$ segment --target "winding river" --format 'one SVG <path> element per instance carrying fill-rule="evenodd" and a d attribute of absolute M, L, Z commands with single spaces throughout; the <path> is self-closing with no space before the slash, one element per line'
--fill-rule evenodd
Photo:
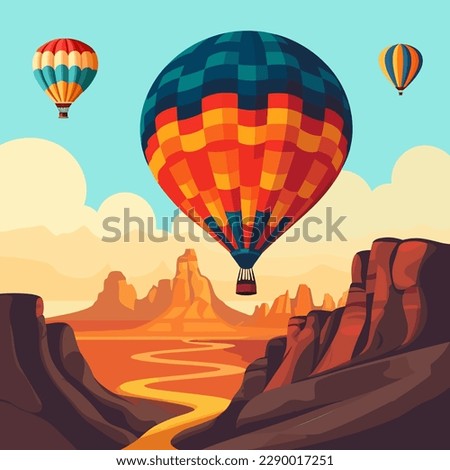
<path fill-rule="evenodd" d="M 174 448 L 171 442 L 174 437 L 182 431 L 209 420 L 221 413 L 228 405 L 230 400 L 221 397 L 176 391 L 155 388 L 151 385 L 171 382 L 188 381 L 243 374 L 244 368 L 220 363 L 174 359 L 166 357 L 173 355 L 180 356 L 180 354 L 212 350 L 225 350 L 235 346 L 231 344 L 186 340 L 182 341 L 187 344 L 195 344 L 195 347 L 155 351 L 133 355 L 132 359 L 139 361 L 170 365 L 197 367 L 207 369 L 200 372 L 181 374 L 159 377 L 152 377 L 125 382 L 119 387 L 120 391 L 126 395 L 182 405 L 192 408 L 192 410 L 182 415 L 172 418 L 153 427 L 127 448 L 135 450 L 153 449 L 157 450 Z"/>

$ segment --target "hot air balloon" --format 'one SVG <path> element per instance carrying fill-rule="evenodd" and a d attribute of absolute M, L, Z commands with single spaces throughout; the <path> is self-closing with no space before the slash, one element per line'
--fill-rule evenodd
<path fill-rule="evenodd" d="M 412 46 L 404 44 L 397 44 L 386 48 L 379 54 L 379 63 L 382 71 L 388 80 L 396 87 L 399 92 L 399 95 L 402 95 L 404 91 L 415 78 L 418 74 L 422 66 L 423 59 L 421 54 L 417 49 Z"/>
<path fill-rule="evenodd" d="M 98 60 L 95 51 L 88 45 L 78 40 L 72 39 L 54 39 L 39 47 L 33 57 L 33 70 L 35 78 L 44 91 L 57 106 L 59 113 L 59 118 L 68 118 L 68 111 L 73 102 L 87 89 L 92 82 L 97 72 L 98 66 Z"/>
<path fill-rule="evenodd" d="M 180 54 L 164 68 L 151 87 L 144 104 L 141 119 L 141 141 L 146 160 L 156 180 L 174 203 L 229 251 L 240 268 L 236 290 L 236 294 L 247 295 L 256 294 L 256 282 L 252 268 L 263 252 L 314 205 L 326 192 L 339 174 L 348 154 L 352 135 L 352 122 L 349 104 L 342 86 L 330 68 L 310 50 L 287 38 L 265 32 L 240 31 L 217 35 L 197 43 Z"/>

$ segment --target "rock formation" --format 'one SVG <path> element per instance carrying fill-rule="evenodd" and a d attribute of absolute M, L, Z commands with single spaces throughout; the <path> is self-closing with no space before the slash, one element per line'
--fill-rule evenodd
<path fill-rule="evenodd" d="M 200 273 L 196 255 L 194 249 L 187 249 L 183 255 L 178 258 L 176 274 L 172 284 L 172 289 L 166 309 L 152 322 L 144 327 L 148 330 L 155 333 L 184 334 L 192 333 L 223 334 L 235 332 L 235 326 L 243 322 L 245 315 L 227 306 L 216 297 L 210 281 Z"/>
<path fill-rule="evenodd" d="M 144 400 L 130 401 L 107 390 L 96 381 L 88 365 L 79 351 L 71 328 L 64 324 L 45 324 L 42 299 L 34 295 L 20 294 L 0 294 L 0 372 L 2 379 L 0 383 L 0 449 L 120 449 L 137 439 L 143 432 L 172 415 L 155 404 Z"/>
<path fill-rule="evenodd" d="M 163 279 L 151 287 L 147 295 L 141 299 L 137 299 L 135 288 L 127 282 L 125 276 L 119 272 L 111 272 L 104 283 L 104 288 L 93 305 L 87 309 L 50 320 L 67 322 L 77 329 L 126 329 L 140 327 L 159 334 L 201 334 L 205 332 L 217 333 L 231 333 L 244 326 L 244 334 L 251 334 L 250 328 L 263 328 L 267 330 L 282 330 L 291 316 L 305 316 L 314 309 L 333 310 L 336 306 L 330 294 L 325 294 L 322 306 L 314 306 L 311 290 L 306 284 L 300 284 L 294 298 L 291 298 L 288 291 L 276 298 L 270 307 L 267 303 L 256 307 L 252 317 L 228 306 L 217 297 L 209 279 L 201 274 L 194 249 L 188 249 L 177 259 L 176 272 L 174 279 Z"/>
<path fill-rule="evenodd" d="M 325 292 L 322 304 L 319 308 L 320 310 L 329 311 L 333 311 L 336 307 L 335 301 L 331 295 Z"/>
<path fill-rule="evenodd" d="M 247 315 L 229 307 L 217 297 L 209 280 L 200 273 L 194 249 L 188 249 L 177 260 L 175 277 L 171 280 L 167 279 L 160 280 L 156 286 L 152 286 L 145 298 L 137 299 L 134 287 L 126 282 L 125 276 L 119 272 L 110 273 L 104 284 L 104 288 L 93 305 L 82 311 L 50 319 L 50 321 L 64 321 L 79 329 L 120 329 L 140 327 L 146 330 L 165 334 L 198 333 L 208 332 L 215 333 L 227 333 L 234 332 L 237 325 L 244 323 Z"/>
<path fill-rule="evenodd" d="M 346 305 L 333 311 L 313 310 L 306 317 L 297 315 L 289 319 L 287 337 L 269 341 L 265 358 L 259 359 L 248 367 L 242 386 L 226 411 L 215 420 L 188 431 L 177 437 L 175 443 L 178 448 L 249 449 L 313 449 L 317 448 L 414 449 L 444 449 L 448 448 L 450 383 L 450 316 L 447 311 L 447 296 L 450 285 L 450 245 L 421 239 L 403 240 L 384 238 L 374 242 L 371 250 L 358 253 L 353 260 L 352 280 Z"/>
<path fill-rule="evenodd" d="M 339 299 L 336 306 L 338 307 L 336 308 L 343 307 L 346 305 L 348 297 L 348 290 L 346 290 Z"/>
<path fill-rule="evenodd" d="M 168 279 L 163 279 L 158 282 L 157 286 L 152 286 L 147 295 L 143 298 L 136 301 L 135 306 L 135 312 L 139 318 L 143 318 L 150 319 L 159 315 L 165 311 L 169 307 L 172 294 L 172 281 Z"/>
<path fill-rule="evenodd" d="M 291 298 L 288 291 L 276 298 L 270 308 L 267 303 L 256 306 L 253 315 L 245 320 L 244 325 L 250 327 L 259 327 L 277 329 L 284 329 L 290 318 L 297 316 L 305 316 L 310 312 L 316 309 L 330 311 L 335 309 L 335 303 L 331 295 L 327 293 L 324 296 L 323 302 L 321 306 L 314 306 L 311 290 L 306 284 L 300 284 L 297 290 L 295 297 Z"/>
<path fill-rule="evenodd" d="M 103 290 L 99 293 L 96 302 L 90 307 L 82 311 L 60 317 L 66 322 L 79 326 L 79 322 L 88 322 L 93 321 L 103 323 L 103 328 L 114 326 L 114 322 L 119 327 L 123 327 L 123 321 L 143 320 L 135 313 L 136 299 L 136 293 L 135 289 L 132 285 L 128 284 L 125 277 L 121 272 L 113 271 L 107 277 L 104 282 Z M 58 321 L 58 318 L 53 318 L 49 321 Z"/>
<path fill-rule="evenodd" d="M 306 285 L 300 284 L 297 291 L 296 296 L 292 299 L 291 306 L 292 316 L 302 315 L 306 315 L 314 309 L 314 305 L 312 297 L 311 289 Z"/>

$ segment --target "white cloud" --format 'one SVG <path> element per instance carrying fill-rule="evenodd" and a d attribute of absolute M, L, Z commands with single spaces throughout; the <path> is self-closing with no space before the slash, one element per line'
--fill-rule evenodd
<path fill-rule="evenodd" d="M 33 139 L 29 138 L 11 141 L 0 145 L 0 198 L 2 202 L 0 209 L 0 230 L 10 230 L 23 227 L 29 227 L 42 225 L 57 233 L 73 230 L 82 223 L 92 217 L 92 209 L 85 206 L 86 190 L 86 182 L 81 168 L 71 154 L 57 144 L 41 139 Z"/>

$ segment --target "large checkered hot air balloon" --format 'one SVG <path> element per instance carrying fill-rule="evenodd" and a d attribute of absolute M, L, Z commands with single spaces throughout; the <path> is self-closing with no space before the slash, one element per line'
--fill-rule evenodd
<path fill-rule="evenodd" d="M 256 293 L 256 283 L 252 268 L 262 253 L 309 210 L 326 192 L 339 174 L 348 154 L 352 133 L 351 111 L 344 90 L 335 75 L 325 63 L 308 49 L 289 39 L 265 32 L 241 31 L 218 35 L 197 43 L 176 57 L 158 76 L 147 95 L 141 116 L 141 137 L 143 150 L 149 166 L 158 183 L 177 206 L 209 233 L 230 252 L 240 268 L 236 292 L 245 295 Z"/>
<path fill-rule="evenodd" d="M 33 73 L 40 86 L 55 104 L 59 112 L 59 118 L 68 118 L 68 111 L 73 102 L 87 89 L 95 77 L 98 67 L 98 60 L 95 51 L 88 45 L 76 39 L 61 38 L 50 41 L 38 48 L 33 58 Z"/>

